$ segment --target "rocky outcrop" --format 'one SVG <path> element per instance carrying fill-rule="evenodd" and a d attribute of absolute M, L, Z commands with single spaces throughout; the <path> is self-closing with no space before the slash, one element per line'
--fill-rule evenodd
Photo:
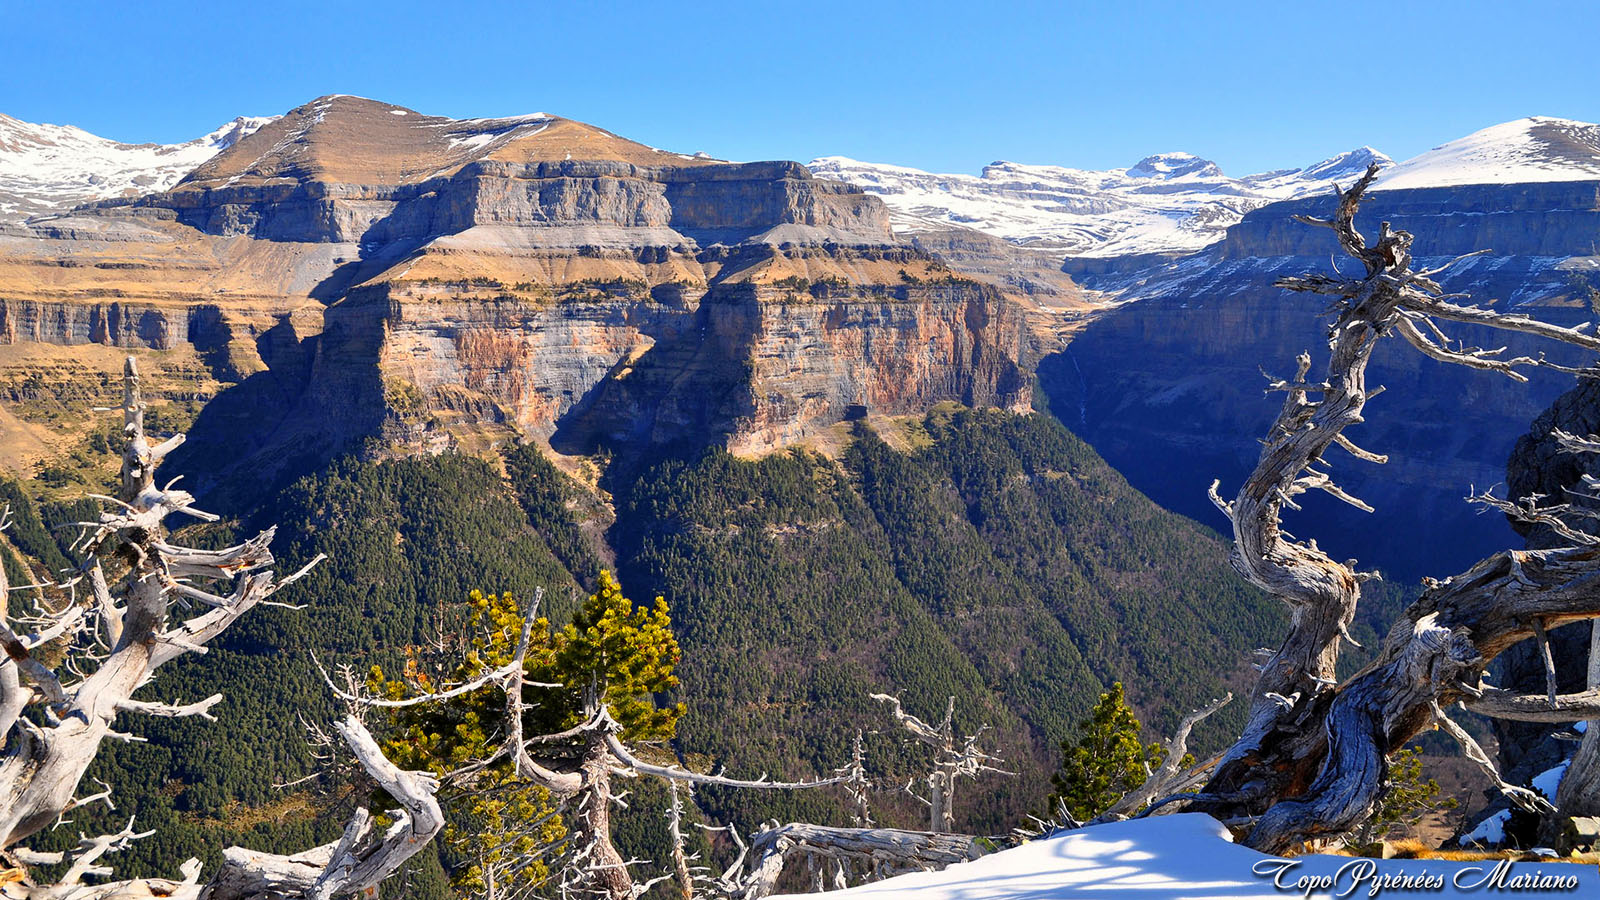
<path fill-rule="evenodd" d="M 32 300 L 11 300 L 0 298 L 0 342 L 13 343 L 24 341 L 69 345 L 93 343 L 132 348 L 171 349 L 181 342 L 192 343 L 191 330 L 202 332 L 218 323 L 219 311 L 216 307 L 186 307 L 166 308 L 135 304 L 52 302 Z"/>
<path fill-rule="evenodd" d="M 340 349 L 377 337 L 390 436 L 424 446 L 475 435 L 491 440 L 519 434 L 544 439 L 571 450 L 642 443 L 711 442 L 742 453 L 760 453 L 795 443 L 855 414 L 916 414 L 941 401 L 1026 409 L 1032 398 L 1024 367 L 1026 332 L 1021 310 L 988 286 L 960 279 L 889 287 L 794 279 L 776 285 L 736 282 L 671 293 L 613 284 L 612 292 L 540 303 L 461 297 L 420 302 L 397 287 L 359 292 L 329 310 L 330 333 L 338 322 Z"/>
<path fill-rule="evenodd" d="M 181 185 L 177 190 L 140 199 L 137 207 L 174 210 L 179 221 L 213 236 L 245 236 L 272 241 L 361 243 L 377 254 L 390 244 L 414 245 L 479 226 L 516 225 L 531 245 L 559 248 L 736 243 L 767 234 L 777 241 L 889 243 L 887 212 L 880 203 L 846 184 L 819 181 L 795 163 L 758 163 L 692 167 L 648 167 L 608 160 L 570 160 L 553 162 L 474 161 L 451 174 L 414 184 L 275 183 L 218 187 Z"/>

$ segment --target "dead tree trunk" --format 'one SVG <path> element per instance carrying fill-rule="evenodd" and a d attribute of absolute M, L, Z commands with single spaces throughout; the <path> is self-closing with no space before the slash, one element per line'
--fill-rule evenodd
<path fill-rule="evenodd" d="M 358 707 L 390 708 L 438 703 L 492 686 L 503 692 L 508 733 L 488 758 L 472 761 L 449 777 L 469 778 L 493 765 L 506 764 L 518 777 L 547 789 L 573 823 L 572 836 L 558 863 L 556 891 L 563 896 L 598 896 L 613 900 L 634 900 L 657 882 L 637 883 L 630 870 L 631 863 L 616 848 L 611 831 L 611 805 L 617 801 L 612 779 L 650 777 L 673 783 L 767 790 L 800 790 L 850 782 L 850 772 L 808 781 L 776 782 L 764 777 L 748 780 L 695 772 L 675 764 L 661 765 L 644 762 L 621 740 L 622 728 L 603 701 L 591 695 L 585 698 L 586 719 L 561 733 L 526 736 L 524 729 L 524 687 L 563 688 L 560 684 L 534 683 L 524 676 L 541 591 L 537 591 L 533 607 L 524 615 L 521 637 L 509 663 L 451 689 L 396 700 L 366 696 L 355 690 L 345 690 L 328 680 L 335 694 Z M 686 860 L 673 865 L 681 884 Z"/>
<path fill-rule="evenodd" d="M 1600 813 L 1600 720 L 1589 719 L 1578 748 L 1574 754 L 1553 800 L 1562 818 L 1549 820 L 1544 834 L 1548 842 L 1560 843 L 1565 818 L 1575 816 L 1594 816 Z M 1587 669 L 1586 686 L 1590 693 L 1600 691 L 1600 619 L 1591 625 Z"/>
<path fill-rule="evenodd" d="M 611 783 L 612 771 L 616 763 L 603 741 L 595 741 L 580 766 L 581 783 L 575 830 L 579 846 L 588 848 L 589 857 L 586 862 L 592 889 L 612 898 L 633 898 L 634 885 L 626 861 L 616 848 L 612 838 L 610 812 L 614 801 Z"/>
<path fill-rule="evenodd" d="M 929 807 L 930 831 L 938 833 L 954 832 L 954 799 L 956 786 L 960 778 L 975 778 L 982 773 L 1013 774 L 995 767 L 1000 759 L 978 748 L 977 742 L 986 726 L 958 741 L 953 724 L 955 698 L 951 697 L 943 720 L 937 727 L 905 712 L 898 698 L 883 694 L 872 694 L 871 698 L 889 704 L 892 717 L 917 740 L 933 748 L 935 755 L 933 768 L 926 778 L 930 796 L 922 798 Z"/>
<path fill-rule="evenodd" d="M 1434 722 L 1463 737 L 1441 710 L 1458 701 L 1478 698 L 1482 668 L 1507 646 L 1561 624 L 1600 616 L 1600 553 L 1594 547 L 1499 554 L 1453 578 L 1434 583 L 1389 633 L 1378 659 L 1341 686 L 1334 670 L 1367 575 L 1332 559 L 1311 541 L 1295 541 L 1281 529 L 1281 512 L 1306 490 L 1317 489 L 1365 510 L 1370 507 L 1339 489 L 1328 474 L 1325 453 L 1336 445 L 1359 460 L 1381 464 L 1387 457 L 1358 448 L 1343 432 L 1362 421 L 1365 404 L 1380 391 L 1366 385 L 1366 367 L 1378 339 L 1394 333 L 1431 358 L 1527 379 L 1518 369 L 1550 363 L 1452 343 L 1435 320 L 1475 324 L 1540 336 L 1600 352 L 1600 340 L 1580 328 L 1572 329 L 1453 303 L 1431 277 L 1446 268 L 1412 272 L 1411 235 L 1382 224 L 1377 242 L 1370 247 L 1353 222 L 1357 209 L 1378 171 L 1374 165 L 1350 190 L 1342 192 L 1332 220 L 1301 219 L 1333 230 L 1340 245 L 1366 269 L 1362 277 L 1307 276 L 1279 280 L 1280 287 L 1332 297 L 1328 364 L 1320 381 L 1308 382 L 1311 357 L 1301 354 L 1294 377 L 1269 384 L 1286 398 L 1254 470 L 1231 502 L 1223 500 L 1213 484 L 1212 499 L 1234 523 L 1234 566 L 1248 579 L 1291 608 L 1290 632 L 1259 675 L 1246 727 L 1189 807 L 1253 827 L 1247 842 L 1257 849 L 1278 853 L 1302 840 L 1347 831 L 1369 815 L 1385 789 L 1388 754 Z M 1535 798 L 1513 791 L 1514 800 L 1537 806 Z M 1480 498 L 1515 513 L 1520 505 Z"/>
<path fill-rule="evenodd" d="M 118 834 L 84 839 L 59 884 L 36 884 L 24 867 L 68 862 L 68 854 L 34 853 L 21 843 L 85 802 L 109 801 L 110 792 L 78 799 L 78 785 L 105 739 L 121 737 L 114 725 L 122 714 L 210 718 L 221 694 L 190 704 L 134 699 L 162 665 L 187 653 L 199 653 L 238 618 L 308 571 L 317 559 L 284 580 L 270 572 L 272 530 L 224 550 L 201 550 L 169 544 L 165 520 L 177 514 L 208 521 L 216 518 L 195 508 L 190 494 L 154 483 L 154 472 L 164 457 L 183 442 L 180 434 L 152 447 L 144 432 L 144 408 L 136 363 L 129 357 L 124 374 L 124 438 L 120 493 L 96 522 L 82 523 L 87 560 L 61 587 L 71 590 L 66 601 L 14 624 L 7 619 L 10 587 L 0 574 L 0 726 L 0 855 L 22 864 L 22 874 L 0 888 L 0 897 L 33 900 L 149 895 L 216 900 L 337 897 L 370 890 L 430 841 L 443 825 L 431 777 L 395 769 L 357 718 L 337 727 L 362 767 L 401 805 L 394 824 L 379 836 L 366 809 L 358 810 L 340 841 L 290 858 L 232 848 L 210 884 L 200 885 L 198 861 L 186 863 L 184 880 L 86 884 L 81 879 L 110 875 L 101 858 L 145 836 L 130 825 Z M 183 620 L 178 600 L 207 611 Z M 45 661 L 65 657 L 65 662 L 54 668 Z"/>

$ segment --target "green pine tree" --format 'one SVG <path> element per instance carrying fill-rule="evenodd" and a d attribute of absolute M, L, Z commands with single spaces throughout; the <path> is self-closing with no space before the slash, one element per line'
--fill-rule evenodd
<path fill-rule="evenodd" d="M 584 602 L 569 624 L 556 631 L 544 617 L 534 621 L 524 668 L 529 682 L 562 685 L 558 688 L 526 687 L 524 731 L 529 736 L 560 731 L 581 722 L 588 697 L 598 697 L 621 726 L 624 741 L 670 740 L 684 706 L 658 706 L 656 696 L 678 685 L 673 671 L 681 656 L 664 600 L 636 609 L 608 570 L 600 572 L 597 591 Z M 505 759 L 479 773 L 451 804 L 444 842 L 454 888 L 466 897 L 516 896 L 544 885 L 551 874 L 535 852 L 559 841 L 568 833 L 546 790 L 517 777 Z M 498 687 L 489 687 L 449 701 L 395 709 L 385 751 L 399 766 L 444 774 L 493 755 L 496 741 L 504 739 L 505 700 Z M 432 659 L 416 648 L 408 653 L 403 671 L 392 680 L 377 666 L 369 674 L 368 686 L 376 695 L 397 700 L 434 692 L 442 682 L 461 684 L 513 661 L 523 625 L 523 607 L 512 593 L 496 595 L 473 591 L 469 599 L 472 621 L 461 644 Z M 428 675 L 430 667 L 446 674 Z"/>
<path fill-rule="evenodd" d="M 1453 809 L 1458 805 L 1454 798 L 1441 798 L 1442 789 L 1435 779 L 1424 777 L 1420 749 L 1411 747 L 1400 749 L 1389 757 L 1388 787 L 1372 816 L 1351 834 L 1350 843 L 1359 848 L 1369 848 L 1414 826 L 1431 813 Z"/>
<path fill-rule="evenodd" d="M 1046 802 L 1045 818 L 1052 818 L 1062 807 L 1077 821 L 1087 821 L 1104 812 L 1126 793 L 1142 785 L 1150 773 L 1163 762 L 1167 751 L 1159 744 L 1143 744 L 1141 736 L 1141 725 L 1125 701 L 1123 686 L 1119 681 L 1102 695 L 1088 717 L 1079 723 L 1079 737 L 1061 742 L 1062 760 L 1060 769 L 1052 778 L 1053 791 Z"/>

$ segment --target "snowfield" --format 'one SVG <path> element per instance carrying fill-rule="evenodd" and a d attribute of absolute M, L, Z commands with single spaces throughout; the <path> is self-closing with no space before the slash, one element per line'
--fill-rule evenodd
<path fill-rule="evenodd" d="M 1453 862 L 1437 860 L 1374 860 L 1318 855 L 1279 860 L 1232 843 L 1224 826 L 1203 814 L 1178 814 L 1080 829 L 935 872 L 910 874 L 826 895 L 843 900 L 1057 900 L 1061 898 L 1112 898 L 1164 900 L 1284 897 L 1478 897 L 1498 895 L 1600 897 L 1600 874 L 1593 865 L 1552 862 L 1536 863 Z"/>
<path fill-rule="evenodd" d="M 1388 156 L 1365 146 L 1309 166 L 1231 178 L 1212 162 L 1186 153 L 1157 154 L 1126 168 L 1097 171 L 999 161 L 985 167 L 980 175 L 931 173 L 907 167 L 864 162 L 838 156 L 815 159 L 808 165 L 819 175 L 850 182 L 882 198 L 890 206 L 895 229 L 912 234 L 957 226 L 975 229 L 1057 257 L 1109 257 L 1129 254 L 1194 252 L 1222 239 L 1227 228 L 1249 211 L 1268 203 L 1330 191 L 1335 182 L 1348 186 L 1373 161 L 1386 167 L 1374 190 L 1493 184 L 1600 180 L 1600 125 L 1545 117 L 1532 117 L 1492 126 L 1393 166 Z"/>
<path fill-rule="evenodd" d="M 1329 189 L 1333 180 L 1353 181 L 1371 161 L 1388 164 L 1388 157 L 1365 146 L 1301 169 L 1284 169 L 1241 178 L 1228 177 L 1212 162 L 1183 152 L 1149 156 L 1129 168 L 1098 171 L 1000 161 L 985 167 L 980 176 L 930 173 L 911 168 L 861 162 L 843 157 L 824 157 L 807 164 L 816 175 L 850 182 L 880 197 L 889 205 L 896 230 L 913 233 L 959 226 L 979 230 L 1023 246 L 1061 256 L 1113 256 L 1139 253 L 1193 251 L 1221 239 L 1226 229 L 1252 208 Z"/>
<path fill-rule="evenodd" d="M 1546 117 L 1530 117 L 1486 128 L 1460 139 L 1442 145 L 1405 162 L 1381 175 L 1374 189 L 1393 189 L 1480 184 L 1528 183 L 1600 180 L 1600 125 Z"/>
<path fill-rule="evenodd" d="M 207 160 L 278 117 L 238 117 L 201 138 L 177 144 L 127 144 L 103 138 L 76 127 L 27 123 L 0 113 L 0 222 L 21 221 L 30 216 L 66 211 L 76 205 L 100 200 L 135 196 L 166 190 Z"/>

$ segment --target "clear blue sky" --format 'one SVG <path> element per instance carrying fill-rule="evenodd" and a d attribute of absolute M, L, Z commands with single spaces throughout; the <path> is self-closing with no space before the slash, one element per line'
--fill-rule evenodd
<path fill-rule="evenodd" d="M 196 137 L 235 115 L 280 113 L 321 94 L 348 92 L 456 118 L 545 111 L 586 121 L 656 146 L 744 160 L 839 154 L 936 170 L 973 172 L 994 159 L 1100 168 L 1128 165 L 1150 152 L 1185 150 L 1209 157 L 1233 175 L 1306 163 L 1367 143 L 1401 159 L 1487 125 L 1530 114 L 1600 121 L 1600 10 L 1594 3 L 1226 3 L 831 2 L 517 3 L 165 2 L 88 3 L 0 0 L 0 111 L 28 121 L 73 124 L 117 140 L 170 142 Z M 1382 20 L 1364 28 L 1346 13 L 1387 7 Z"/>

